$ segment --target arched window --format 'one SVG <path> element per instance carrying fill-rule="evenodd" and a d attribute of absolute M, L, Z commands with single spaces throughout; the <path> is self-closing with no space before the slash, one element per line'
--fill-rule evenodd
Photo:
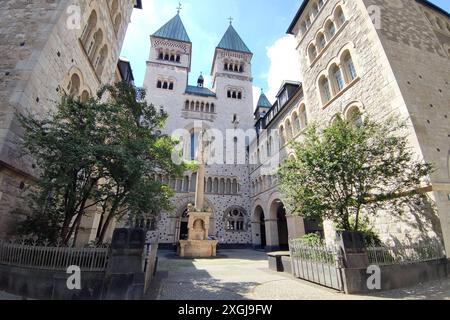
<path fill-rule="evenodd" d="M 343 90 L 345 84 L 344 81 L 341 70 L 336 64 L 332 66 L 330 70 L 330 76 L 332 77 L 334 86 L 333 85 L 334 91 L 335 95 L 336 94 Z"/>
<path fill-rule="evenodd" d="M 212 193 L 212 178 L 208 178 L 207 181 L 206 188 L 206 192 L 208 193 Z"/>
<path fill-rule="evenodd" d="M 317 15 L 319 10 L 318 4 L 317 3 L 313 3 L 312 7 L 311 8 L 311 16 L 313 20 Z"/>
<path fill-rule="evenodd" d="M 324 76 L 322 76 L 319 81 L 319 86 L 323 104 L 324 104 L 328 103 L 331 99 L 331 95 L 330 86 L 328 79 Z"/>
<path fill-rule="evenodd" d="M 189 110 L 190 104 L 189 100 L 186 100 L 185 105 L 185 110 Z"/>
<path fill-rule="evenodd" d="M 209 113 L 210 111 L 210 104 L 208 103 L 206 103 L 205 110 L 206 113 Z"/>
<path fill-rule="evenodd" d="M 225 229 L 228 231 L 246 231 L 246 213 L 244 209 L 239 207 L 234 207 L 227 209 L 225 212 L 224 218 L 225 222 Z"/>
<path fill-rule="evenodd" d="M 283 126 L 282 125 L 279 129 L 280 145 L 281 147 L 285 145 L 286 143 L 286 139 L 285 130 Z"/>
<path fill-rule="evenodd" d="M 301 127 L 298 115 L 297 116 L 297 112 L 295 112 L 292 114 L 292 118 L 293 130 L 294 134 L 296 134 L 300 131 Z"/>
<path fill-rule="evenodd" d="M 96 27 L 97 23 L 97 15 L 95 10 L 93 11 L 92 11 L 89 17 L 87 24 L 84 29 L 81 37 L 81 41 L 85 49 L 88 42 L 92 35 L 92 34 Z"/>
<path fill-rule="evenodd" d="M 233 91 L 232 94 L 232 98 L 235 99 L 237 98 L 236 91 Z"/>
<path fill-rule="evenodd" d="M 286 129 L 286 135 L 287 141 L 290 141 L 291 140 L 293 136 L 292 127 L 290 119 L 287 119 L 285 123 Z"/>
<path fill-rule="evenodd" d="M 168 82 L 164 81 L 163 84 L 163 89 L 168 89 Z"/>
<path fill-rule="evenodd" d="M 345 23 L 346 19 L 345 16 L 341 7 L 337 7 L 334 14 L 335 20 L 337 23 L 339 28 L 341 26 Z"/>
<path fill-rule="evenodd" d="M 114 29 L 117 35 L 119 33 L 121 25 L 122 17 L 121 13 L 118 13 L 115 18 L 114 21 Z"/>
<path fill-rule="evenodd" d="M 118 9 L 118 0 L 113 0 L 111 6 L 111 15 L 113 15 L 113 17 L 116 13 Z"/>
<path fill-rule="evenodd" d="M 168 89 L 171 90 L 175 89 L 174 88 L 174 84 L 175 83 L 171 82 L 170 81 Z"/>
<path fill-rule="evenodd" d="M 75 73 L 71 76 L 69 84 L 67 88 L 68 89 L 69 95 L 75 97 L 79 95 L 80 91 L 81 84 L 81 80 L 78 74 Z"/>
<path fill-rule="evenodd" d="M 314 44 L 311 44 L 308 50 L 310 62 L 312 63 L 317 57 L 317 50 Z"/>
<path fill-rule="evenodd" d="M 213 185 L 213 192 L 214 194 L 218 194 L 219 192 L 219 180 L 218 178 L 214 178 Z"/>
<path fill-rule="evenodd" d="M 179 63 L 180 63 L 181 59 L 181 57 L 182 56 L 178 55 L 176 57 L 176 62 Z"/>
<path fill-rule="evenodd" d="M 319 51 L 323 50 L 326 45 L 326 43 L 325 36 L 320 32 L 317 37 L 316 44 L 317 42 L 318 51 Z"/>
<path fill-rule="evenodd" d="M 346 51 L 343 56 L 343 58 L 342 60 L 345 67 L 345 73 L 347 78 L 347 82 L 350 82 L 354 80 L 357 76 L 356 70 L 351 56 L 349 52 L 347 51 Z"/>
<path fill-rule="evenodd" d="M 87 90 L 84 90 L 81 95 L 81 99 L 80 97 L 81 102 L 86 103 L 89 99 L 90 94 L 89 93 Z"/>
<path fill-rule="evenodd" d="M 336 29 L 334 23 L 332 21 L 328 21 L 326 24 L 325 28 L 327 35 L 329 41 L 335 35 L 336 31 Z"/>
<path fill-rule="evenodd" d="M 104 45 L 101 50 L 97 59 L 96 66 L 96 72 L 99 77 L 102 75 L 107 57 L 108 53 L 108 49 L 107 45 Z"/>
<path fill-rule="evenodd" d="M 222 196 L 225 192 L 225 179 L 223 178 L 221 178 L 219 182 L 219 187 L 218 194 L 222 194 Z"/>
<path fill-rule="evenodd" d="M 170 57 L 168 53 L 167 52 L 164 56 L 164 60 L 168 61 L 169 59 L 170 61 Z"/>
<path fill-rule="evenodd" d="M 300 122 L 300 126 L 301 130 L 305 129 L 308 125 L 308 121 L 307 116 L 306 109 L 305 105 L 301 105 L 300 108 L 300 112 L 299 110 L 300 116 L 299 118 Z"/>
<path fill-rule="evenodd" d="M 175 55 L 171 54 L 173 55 L 170 55 L 170 60 L 171 62 L 175 62 Z"/>
<path fill-rule="evenodd" d="M 227 194 L 231 194 L 232 189 L 231 191 L 232 186 L 231 179 L 227 179 L 226 182 L 226 189 L 225 193 Z"/>
<path fill-rule="evenodd" d="M 185 176 L 183 182 L 183 191 L 185 192 L 189 192 L 189 177 L 187 176 Z"/>
<path fill-rule="evenodd" d="M 307 30 L 306 23 L 304 22 L 302 22 L 300 26 L 300 31 L 303 36 L 305 34 Z"/>
<path fill-rule="evenodd" d="M 240 73 L 244 72 L 244 66 L 242 63 L 239 68 L 239 72 L 242 72 Z"/>
<path fill-rule="evenodd" d="M 227 71 L 228 71 L 228 64 L 226 61 L 224 64 L 224 70 Z"/>
<path fill-rule="evenodd" d="M 164 53 L 161 51 L 159 51 L 158 58 L 159 60 L 163 60 L 164 56 Z"/>
<path fill-rule="evenodd" d="M 211 107 L 210 113 L 211 111 L 211 113 L 215 113 L 215 106 L 212 102 Z"/>
<path fill-rule="evenodd" d="M 91 61 L 93 61 L 95 57 L 98 50 L 99 50 L 100 46 L 103 41 L 103 31 L 100 29 L 98 29 L 94 35 L 89 46 L 87 53 Z"/>
<path fill-rule="evenodd" d="M 199 140 L 199 136 L 197 132 L 193 131 L 191 131 L 190 144 L 190 160 L 196 160 L 197 158 L 197 153 Z"/>
<path fill-rule="evenodd" d="M 230 90 L 227 91 L 227 96 L 228 98 L 232 98 L 232 94 Z"/>
<path fill-rule="evenodd" d="M 349 108 L 346 114 L 346 120 L 350 122 L 359 127 L 362 126 L 363 123 L 362 114 L 360 110 L 357 106 L 354 106 Z"/>
<path fill-rule="evenodd" d="M 241 100 L 242 98 L 242 92 L 238 92 L 237 97 L 237 99 Z"/>
<path fill-rule="evenodd" d="M 157 88 L 161 89 L 162 87 L 162 81 L 158 80 L 157 83 Z"/>
<path fill-rule="evenodd" d="M 195 111 L 199 112 L 200 110 L 200 104 L 198 100 L 196 103 Z"/>

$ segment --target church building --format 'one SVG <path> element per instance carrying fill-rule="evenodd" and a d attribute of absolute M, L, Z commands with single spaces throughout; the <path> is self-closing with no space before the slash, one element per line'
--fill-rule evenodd
<path fill-rule="evenodd" d="M 198 160 L 199 138 L 206 131 L 210 145 L 208 149 L 209 159 L 206 164 L 205 187 L 205 201 L 208 207 L 213 213 L 210 223 L 209 237 L 219 240 L 222 247 L 246 247 L 252 244 L 251 235 L 249 169 L 247 151 L 254 132 L 252 82 L 252 67 L 251 63 L 253 54 L 230 23 L 212 58 L 212 88 L 205 88 L 204 76 L 199 75 L 196 86 L 189 85 L 188 81 L 191 68 L 193 46 L 179 13 L 150 37 L 151 47 L 144 83 L 148 102 L 163 108 L 169 115 L 163 134 L 178 135 L 181 140 L 181 150 L 185 160 Z M 154 228 L 151 238 L 159 241 L 161 247 L 174 247 L 180 239 L 186 239 L 188 221 L 187 212 L 188 204 L 194 203 L 197 178 L 195 172 L 186 172 L 182 179 L 163 176 L 155 177 L 172 187 L 177 193 L 173 200 L 177 210 L 173 212 L 162 213 L 156 222 L 151 224 Z"/>

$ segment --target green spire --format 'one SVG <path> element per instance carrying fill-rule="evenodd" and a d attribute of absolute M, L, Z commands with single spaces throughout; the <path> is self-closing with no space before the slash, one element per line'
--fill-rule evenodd
<path fill-rule="evenodd" d="M 217 48 L 234 51 L 248 53 L 252 54 L 251 53 L 251 52 L 232 25 L 230 20 L 230 25 L 219 44 Z"/>
<path fill-rule="evenodd" d="M 185 42 L 191 42 L 183 23 L 180 17 L 179 13 L 167 23 L 152 35 L 156 37 L 173 40 Z"/>

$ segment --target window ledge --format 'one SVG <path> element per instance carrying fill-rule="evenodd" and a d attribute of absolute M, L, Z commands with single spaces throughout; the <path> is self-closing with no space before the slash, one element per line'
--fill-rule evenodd
<path fill-rule="evenodd" d="M 325 104 L 324 104 L 322 109 L 325 109 L 340 97 L 348 90 L 356 84 L 360 79 L 359 75 L 358 77 L 357 77 L 338 93 L 334 96 Z"/>
<path fill-rule="evenodd" d="M 336 32 L 335 34 L 327 43 L 317 56 L 311 63 L 310 66 L 310 70 L 317 62 L 325 53 L 329 47 L 335 40 L 339 35 L 348 23 L 348 20 L 346 20 L 339 28 Z"/>

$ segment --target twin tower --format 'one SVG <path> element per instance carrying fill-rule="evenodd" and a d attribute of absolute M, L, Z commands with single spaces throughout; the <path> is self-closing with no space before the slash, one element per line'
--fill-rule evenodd
<path fill-rule="evenodd" d="M 206 88 L 204 76 L 200 75 L 196 85 L 189 85 L 189 75 L 191 68 L 193 46 L 179 14 L 178 14 L 151 36 L 151 47 L 144 84 L 148 102 L 161 107 L 170 115 L 162 133 L 171 135 L 181 130 L 186 133 L 181 139 L 184 159 L 197 159 L 199 138 L 204 130 L 213 130 L 217 133 L 209 140 L 222 140 L 224 144 L 216 144 L 216 150 L 209 150 L 209 154 L 222 154 L 224 159 L 223 163 L 207 163 L 205 175 L 205 205 L 214 213 L 210 222 L 209 235 L 219 240 L 223 244 L 251 244 L 250 205 L 249 164 L 246 162 L 229 161 L 230 155 L 240 153 L 239 158 L 247 148 L 251 139 L 247 136 L 237 135 L 229 137 L 229 132 L 254 132 L 252 69 L 251 61 L 253 54 L 231 24 L 215 50 L 211 71 L 211 88 Z M 174 180 L 169 177 L 159 177 L 177 192 L 173 200 L 175 205 L 180 211 L 175 214 L 163 213 L 158 224 L 159 244 L 173 244 L 186 237 L 187 219 L 185 209 L 189 203 L 194 203 L 197 176 L 195 172 L 187 172 L 183 178 Z"/>
<path fill-rule="evenodd" d="M 211 72 L 212 89 L 204 87 L 205 80 L 201 74 L 196 85 L 189 85 L 188 81 L 191 68 L 193 46 L 179 14 L 178 14 L 151 36 L 151 49 L 144 84 L 148 94 L 148 100 L 155 105 L 162 106 L 169 115 L 169 119 L 166 127 L 168 131 L 183 128 L 189 129 L 189 123 L 197 120 L 204 121 L 206 126 L 218 129 L 234 128 L 238 122 L 240 127 L 247 130 L 253 127 L 253 102 L 252 69 L 251 62 L 253 54 L 231 24 L 228 28 L 215 50 Z"/>

